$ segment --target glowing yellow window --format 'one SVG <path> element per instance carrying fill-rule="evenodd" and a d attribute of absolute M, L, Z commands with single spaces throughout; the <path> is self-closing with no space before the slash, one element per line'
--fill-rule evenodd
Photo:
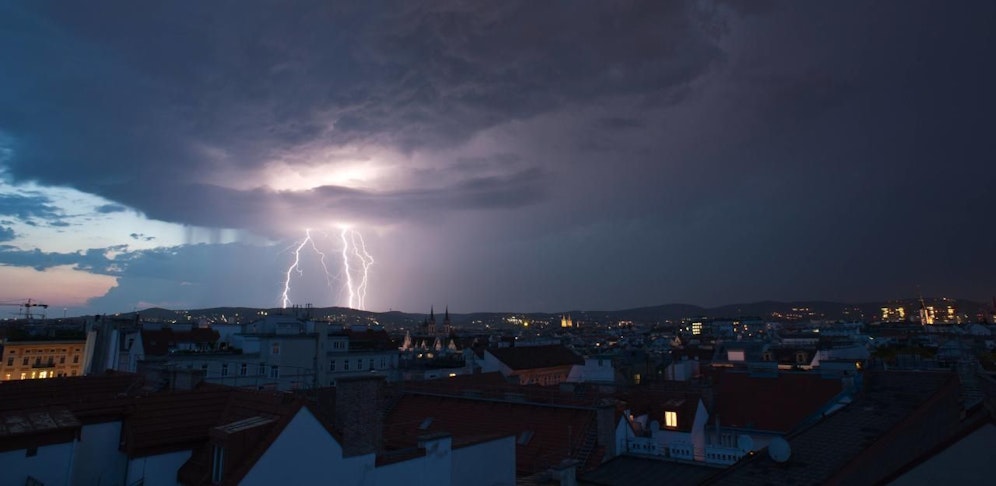
<path fill-rule="evenodd" d="M 665 426 L 668 427 L 674 428 L 678 426 L 677 413 L 672 411 L 665 411 Z"/>

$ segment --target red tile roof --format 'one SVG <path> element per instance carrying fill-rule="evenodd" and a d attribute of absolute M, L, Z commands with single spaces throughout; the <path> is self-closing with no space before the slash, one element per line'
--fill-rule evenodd
<path fill-rule="evenodd" d="M 587 436 L 594 434 L 596 410 L 577 407 L 562 407 L 513 402 L 414 394 L 405 394 L 385 417 L 384 442 L 386 448 L 401 449 L 411 447 L 416 444 L 419 436 L 435 432 L 451 433 L 456 443 L 485 435 L 516 435 L 516 472 L 527 475 L 545 470 L 567 458 L 577 456 Z M 590 458 L 598 460 L 593 453 Z"/>
<path fill-rule="evenodd" d="M 167 392 L 140 398 L 135 400 L 123 426 L 121 449 L 131 457 L 140 457 L 177 451 L 194 449 L 208 439 L 209 430 L 220 423 L 222 414 L 228 405 L 233 390 L 206 389 L 202 390 Z"/>
<path fill-rule="evenodd" d="M 491 348 L 486 351 L 513 370 L 521 370 L 574 365 L 583 365 L 584 361 L 582 357 L 562 345 L 550 345 L 546 346 L 525 346 L 501 348 Z"/>
<path fill-rule="evenodd" d="M 727 371 L 717 374 L 714 389 L 714 414 L 722 426 L 744 428 L 782 433 L 787 433 L 803 423 L 806 419 L 829 405 L 832 399 L 844 391 L 840 379 L 828 379 L 813 373 L 780 373 L 775 377 L 755 377 L 743 372 Z"/>

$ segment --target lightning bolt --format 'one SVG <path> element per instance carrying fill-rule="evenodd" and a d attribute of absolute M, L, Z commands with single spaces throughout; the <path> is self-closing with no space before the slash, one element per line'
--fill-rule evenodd
<path fill-rule="evenodd" d="M 300 268 L 300 252 L 310 240 L 314 246 L 314 243 L 310 234 L 310 229 L 305 229 L 306 237 L 294 250 L 294 260 L 285 273 L 284 288 L 282 295 L 282 307 L 287 308 L 291 303 L 289 297 L 291 277 L 293 272 L 296 270 L 300 276 L 303 272 Z"/>
<path fill-rule="evenodd" d="M 368 285 L 369 270 L 374 261 L 373 257 L 368 253 L 365 246 L 365 242 L 361 234 L 355 230 L 351 230 L 351 242 L 353 245 L 353 251 L 354 255 L 359 261 L 362 272 L 356 290 L 357 301 L 358 309 L 364 309 Z"/>
<path fill-rule="evenodd" d="M 340 234 L 342 246 L 341 252 L 345 282 L 344 292 L 348 295 L 346 305 L 351 308 L 364 310 L 369 284 L 369 271 L 374 262 L 373 258 L 367 250 L 363 236 L 357 230 L 347 227 L 342 227 Z M 287 269 L 284 276 L 284 285 L 281 297 L 282 307 L 287 308 L 291 303 L 290 297 L 291 283 L 294 272 L 300 275 L 304 275 L 301 266 L 301 252 L 310 244 L 311 249 L 320 256 L 321 266 L 325 273 L 327 284 L 331 293 L 334 287 L 332 274 L 329 270 L 326 255 L 320 248 L 311 234 L 310 229 L 305 229 L 305 237 L 299 244 L 290 246 L 288 250 L 293 249 L 294 258 L 292 263 Z"/>

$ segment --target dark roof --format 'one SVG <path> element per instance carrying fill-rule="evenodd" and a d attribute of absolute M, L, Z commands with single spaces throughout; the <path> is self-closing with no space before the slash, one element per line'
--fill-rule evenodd
<path fill-rule="evenodd" d="M 600 465 L 597 469 L 579 476 L 578 485 L 621 486 L 656 486 L 664 484 L 696 484 L 708 478 L 716 473 L 718 469 L 709 466 L 629 456 L 619 456 Z"/>
<path fill-rule="evenodd" d="M 158 330 L 143 330 L 141 334 L 143 349 L 146 356 L 163 356 L 168 355 L 170 349 L 182 343 L 193 344 L 213 344 L 219 339 L 220 335 L 216 330 L 204 328 L 193 328 L 188 331 L 173 331 L 170 327 Z"/>
<path fill-rule="evenodd" d="M 78 436 L 81 425 L 69 410 L 63 407 L 44 410 L 18 411 L 0 412 L 0 452 L 4 452 L 37 446 L 71 442 Z"/>
<path fill-rule="evenodd" d="M 34 410 L 53 407 L 64 407 L 71 411 L 77 419 L 84 423 L 96 423 L 109 420 L 119 419 L 125 412 L 132 396 L 139 391 L 144 381 L 141 376 L 127 373 L 110 373 L 101 375 L 28 380 L 17 380 L 0 382 L 0 410 Z"/>
<path fill-rule="evenodd" d="M 584 359 L 562 345 L 548 345 L 546 346 L 529 346 L 498 348 L 491 348 L 487 350 L 500 361 L 513 370 L 521 370 L 574 365 L 584 365 Z"/>
<path fill-rule="evenodd" d="M 356 351 L 365 350 L 396 350 L 399 346 L 392 341 L 389 334 L 384 330 L 380 330 L 366 329 L 362 331 L 354 331 L 346 328 L 345 333 L 348 337 L 350 350 Z"/>
<path fill-rule="evenodd" d="M 416 394 L 404 394 L 387 415 L 384 424 L 384 446 L 389 449 L 405 449 L 416 445 L 420 436 L 435 432 L 445 432 L 452 435 L 454 442 L 460 443 L 481 438 L 512 435 L 516 436 L 516 469 L 521 474 L 531 474 L 543 471 L 567 458 L 577 456 L 587 435 L 595 436 L 596 410 L 577 407 L 559 407 L 524 403 Z M 593 453 L 584 469 L 597 463 L 601 455 Z"/>
<path fill-rule="evenodd" d="M 842 393 L 843 385 L 839 378 L 828 379 L 814 373 L 779 373 L 774 377 L 752 376 L 746 372 L 726 371 L 717 374 L 714 389 L 713 415 L 717 416 L 721 426 L 787 433 L 801 424 L 809 417 L 828 406 L 833 398 Z"/>
<path fill-rule="evenodd" d="M 166 392 L 139 398 L 134 401 L 133 407 L 123 425 L 121 449 L 127 453 L 129 457 L 140 457 L 177 451 L 193 449 L 208 439 L 209 430 L 220 423 L 222 413 L 228 405 L 232 390 L 219 389 L 213 387 L 208 389 L 185 391 Z"/>
<path fill-rule="evenodd" d="M 955 431 L 960 417 L 956 377 L 951 373 L 917 372 L 874 372 L 865 374 L 863 391 L 853 403 L 814 425 L 787 437 L 791 450 L 790 459 L 784 463 L 776 463 L 763 451 L 708 480 L 708 484 L 754 485 L 787 484 L 875 484 Z"/>

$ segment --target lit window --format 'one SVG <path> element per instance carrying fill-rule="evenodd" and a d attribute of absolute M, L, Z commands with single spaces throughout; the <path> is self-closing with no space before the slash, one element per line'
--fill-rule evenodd
<path fill-rule="evenodd" d="M 678 426 L 677 413 L 672 411 L 665 411 L 665 426 L 673 428 Z"/>

